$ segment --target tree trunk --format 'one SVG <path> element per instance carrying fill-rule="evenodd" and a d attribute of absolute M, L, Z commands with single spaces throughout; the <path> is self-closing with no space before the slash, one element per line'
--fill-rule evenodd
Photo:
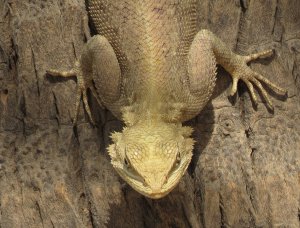
<path fill-rule="evenodd" d="M 234 99 L 228 99 L 230 78 L 226 72 L 219 67 L 217 85 L 213 98 L 199 116 L 188 123 L 195 128 L 194 136 L 197 141 L 192 162 L 188 171 L 176 189 L 163 199 L 153 200 L 144 197 L 132 189 L 118 177 L 105 150 L 110 141 L 109 136 L 112 131 L 118 130 L 123 126 L 109 112 L 101 109 L 93 96 L 88 96 L 97 127 L 91 126 L 81 106 L 77 129 L 72 127 L 71 117 L 73 116 L 76 81 L 55 79 L 44 76 L 47 69 L 70 69 L 80 53 L 85 41 L 81 18 L 86 12 L 83 0 L 0 0 L 0 191 L 0 228 L 19 227 L 209 227 L 299 227 L 300 209 L 300 159 L 300 0 L 239 1 L 235 0 L 224 1 L 199 0 L 199 28 L 209 28 L 238 53 L 244 54 L 274 48 L 276 54 L 271 58 L 254 62 L 251 67 L 288 91 L 288 97 L 284 99 L 269 90 L 275 109 L 273 114 L 262 101 L 255 110 L 244 84 L 240 82 L 238 94 Z"/>

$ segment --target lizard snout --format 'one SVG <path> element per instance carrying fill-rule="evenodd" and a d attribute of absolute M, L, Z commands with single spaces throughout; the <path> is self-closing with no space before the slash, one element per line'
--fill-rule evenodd
<path fill-rule="evenodd" d="M 158 174 L 159 175 L 155 175 L 148 184 L 151 189 L 153 195 L 157 195 L 162 193 L 162 189 L 164 184 L 166 183 L 167 177 L 165 175 L 161 176 Z"/>

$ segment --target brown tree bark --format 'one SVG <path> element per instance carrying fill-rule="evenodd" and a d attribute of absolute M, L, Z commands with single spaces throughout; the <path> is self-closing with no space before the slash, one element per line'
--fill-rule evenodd
<path fill-rule="evenodd" d="M 244 83 L 239 83 L 239 91 L 235 99 L 228 99 L 230 78 L 224 70 L 219 69 L 217 87 L 212 100 L 197 118 L 187 123 L 195 127 L 196 146 L 193 159 L 188 171 L 176 189 L 163 199 L 157 200 L 148 199 L 133 190 L 121 180 L 112 167 L 106 151 L 111 131 L 120 129 L 122 125 L 107 111 L 101 109 L 93 97 L 89 97 L 94 117 L 97 121 L 97 127 L 91 126 L 81 106 L 77 129 L 73 129 L 71 121 L 76 85 L 74 81 L 54 80 L 44 75 L 47 69 L 70 69 L 85 43 L 81 17 L 86 14 L 84 0 L 0 0 L 0 213 L 0 228 L 19 227 L 206 227 L 299 227 L 300 207 L 300 106 L 300 4 L 298 0 L 236 1 L 220 1 L 199 0 L 199 28 L 209 28 L 238 53 L 245 54 L 271 48 L 276 49 L 276 54 L 271 58 L 254 62 L 250 66 L 288 91 L 288 98 L 284 99 L 270 91 L 275 108 L 274 114 L 261 102 L 255 111 Z"/>

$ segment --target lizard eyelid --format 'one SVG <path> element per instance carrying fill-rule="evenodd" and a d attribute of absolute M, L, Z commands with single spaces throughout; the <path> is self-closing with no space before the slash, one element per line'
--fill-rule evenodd
<path fill-rule="evenodd" d="M 175 162 L 176 167 L 180 165 L 181 161 L 181 156 L 180 152 L 178 152 L 176 158 L 176 164 Z"/>
<path fill-rule="evenodd" d="M 128 169 L 130 166 L 130 162 L 127 156 L 127 151 L 125 147 L 125 152 L 124 163 Z"/>
<path fill-rule="evenodd" d="M 146 186 L 146 183 L 144 178 L 140 176 L 136 170 L 130 166 L 130 164 L 129 160 L 125 159 L 124 160 L 126 166 L 123 170 L 127 175 L 133 179 L 135 179 L 135 180 L 140 182 L 144 185 Z"/>
<path fill-rule="evenodd" d="M 146 183 L 144 178 L 131 166 L 130 161 L 127 155 L 127 151 L 125 147 L 125 152 L 124 163 L 125 165 L 124 170 L 127 174 L 127 175 L 136 180 L 142 183 L 142 184 L 146 186 Z"/>
<path fill-rule="evenodd" d="M 172 168 L 171 169 L 169 173 L 169 176 L 175 171 L 178 169 L 181 163 L 181 157 L 180 152 L 177 152 L 176 159 L 174 163 Z"/>
<path fill-rule="evenodd" d="M 165 179 L 167 180 L 171 177 L 174 172 L 180 168 L 181 162 L 182 161 L 181 157 L 180 152 L 177 152 L 176 159 L 173 165 L 168 174 L 168 177 Z"/>
<path fill-rule="evenodd" d="M 178 153 L 177 151 L 176 159 L 176 163 L 175 164 L 177 168 L 180 164 L 181 162 L 181 156 L 179 144 L 177 142 Z"/>
<path fill-rule="evenodd" d="M 129 161 L 127 157 L 125 157 L 124 162 L 124 164 L 128 167 L 126 168 L 130 167 L 130 165 Z"/>

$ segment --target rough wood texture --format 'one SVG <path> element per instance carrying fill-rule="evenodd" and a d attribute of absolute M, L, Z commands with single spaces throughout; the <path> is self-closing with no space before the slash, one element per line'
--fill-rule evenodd
<path fill-rule="evenodd" d="M 120 129 L 121 125 L 112 115 L 99 107 L 94 98 L 90 96 L 93 114 L 98 123 L 97 128 L 92 128 L 82 108 L 77 129 L 73 130 L 70 117 L 75 88 L 74 81 L 56 80 L 45 77 L 45 70 L 52 68 L 61 69 L 67 66 L 71 68 L 85 41 L 81 18 L 86 13 L 83 0 L 0 0 L 0 195 L 0 227 L 189 227 L 299 227 L 300 190 L 300 98 L 300 5 L 298 0 L 238 1 L 219 1 L 199 0 L 199 28 L 209 28 L 239 53 L 248 53 L 271 48 L 276 48 L 276 55 L 270 59 L 252 63 L 252 67 L 289 91 L 289 97 L 284 101 L 273 93 L 274 113 L 270 113 L 261 102 L 255 111 L 244 85 L 239 85 L 239 96 L 233 101 L 227 98 L 230 81 L 227 73 L 220 69 L 214 98 L 198 117 L 188 123 L 196 128 L 195 137 L 198 142 L 189 171 L 175 190 L 162 200 L 150 200 L 137 193 L 121 181 L 111 166 L 105 149 L 109 142 L 110 131 Z"/>

